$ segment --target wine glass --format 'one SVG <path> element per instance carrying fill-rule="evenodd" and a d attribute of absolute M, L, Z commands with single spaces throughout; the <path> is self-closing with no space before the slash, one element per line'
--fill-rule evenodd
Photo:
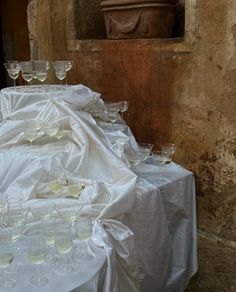
<path fill-rule="evenodd" d="M 91 253 L 88 247 L 88 240 L 91 238 L 92 234 L 92 222 L 91 217 L 87 216 L 82 216 L 84 217 L 78 217 L 76 222 L 75 225 L 76 234 L 78 241 L 78 243 L 76 249 L 77 251 L 75 257 L 75 261 L 79 261 L 82 259 L 90 259 L 91 257 Z"/>
<path fill-rule="evenodd" d="M 55 203 L 53 202 L 48 199 L 40 201 L 42 200 L 35 201 L 29 204 L 29 209 L 36 220 L 43 221 L 49 220 L 50 219 L 54 217 Z"/>
<path fill-rule="evenodd" d="M 33 79 L 35 75 L 34 67 L 33 66 L 33 62 L 31 61 L 20 62 L 21 66 L 22 76 L 25 81 L 26 81 L 29 86 L 30 84 L 30 83 Z"/>
<path fill-rule="evenodd" d="M 43 85 L 47 78 L 48 64 L 48 62 L 46 61 L 36 60 L 35 62 L 34 60 L 35 72 L 35 78 L 39 80 L 42 84 Z"/>
<path fill-rule="evenodd" d="M 42 231 L 37 229 L 35 230 L 31 230 L 27 232 L 26 237 L 26 248 L 28 260 L 33 264 L 37 266 L 36 273 L 37 274 L 30 279 L 30 283 L 34 286 L 39 287 L 43 286 L 48 283 L 48 278 L 42 274 L 40 270 L 40 266 L 46 261 L 48 254 L 48 248 L 44 239 Z"/>
<path fill-rule="evenodd" d="M 57 272 L 60 273 L 64 274 L 65 273 L 72 272 L 74 269 L 70 262 L 69 254 L 73 247 L 73 241 L 72 228 L 70 223 L 62 222 L 63 223 L 58 223 L 56 228 L 55 245 L 57 251 L 61 256 L 61 260 L 59 266 L 58 264 Z"/>
<path fill-rule="evenodd" d="M 28 141 L 30 142 L 31 146 L 34 145 L 32 144 L 35 139 L 37 139 L 38 134 L 37 133 L 37 127 L 33 124 L 31 122 L 27 122 L 25 125 L 24 134 L 24 138 Z"/>
<path fill-rule="evenodd" d="M 161 145 L 161 150 L 167 152 L 169 152 L 171 156 L 173 156 L 176 150 L 176 147 L 174 143 L 166 142 Z"/>
<path fill-rule="evenodd" d="M 19 63 L 20 62 L 14 61 L 9 61 L 5 63 L 4 64 L 4 65 L 7 71 L 10 78 L 14 80 L 14 88 L 16 85 L 16 80 L 19 76 L 19 74 L 21 67 Z"/>
<path fill-rule="evenodd" d="M 7 212 L 5 214 L 5 220 L 7 224 L 8 225 L 13 228 L 14 232 L 12 240 L 14 242 L 18 240 L 21 236 L 23 232 L 23 229 L 25 225 L 27 216 L 29 212 L 29 211 L 28 207 L 24 206 L 21 201 L 9 201 L 8 204 L 7 208 Z"/>
<path fill-rule="evenodd" d="M 154 161 L 157 165 L 164 166 L 168 166 L 171 162 L 172 161 L 171 157 L 170 152 L 168 152 L 161 150 L 156 150 L 158 151 L 153 151 L 152 153 L 152 157 Z"/>
<path fill-rule="evenodd" d="M 56 208 L 59 215 L 61 219 L 65 221 L 65 222 L 69 222 L 72 223 L 76 221 L 80 210 L 82 209 L 82 205 L 80 204 L 75 204 L 75 202 L 71 201 L 67 202 L 61 202 L 56 205 Z"/>
<path fill-rule="evenodd" d="M 71 70 L 71 69 L 73 65 L 73 61 L 64 61 L 65 63 L 65 68 L 67 73 L 69 70 Z M 67 74 L 66 76 L 66 87 L 67 85 Z"/>
<path fill-rule="evenodd" d="M 19 239 L 22 237 L 23 231 L 25 225 L 28 212 L 29 212 L 28 207 L 22 205 L 21 201 L 17 201 L 15 202 L 8 202 L 7 213 L 6 211 L 5 217 L 4 219 L 7 225 L 8 226 L 12 228 L 12 239 L 11 239 L 14 244 L 14 249 L 17 253 L 20 249 L 20 248 L 18 244 L 19 243 Z M 14 261 L 14 262 L 10 267 L 8 270 L 10 272 L 14 272 L 12 273 L 18 272 L 22 269 L 22 265 L 20 262 Z"/>
<path fill-rule="evenodd" d="M 66 77 L 66 73 L 67 73 L 65 65 L 65 61 L 56 61 L 52 63 L 53 65 L 53 66 L 55 73 L 56 77 L 60 80 L 60 84 L 62 85 L 62 79 L 63 81 Z"/>
<path fill-rule="evenodd" d="M 54 264 L 58 262 L 59 257 L 55 254 L 55 245 L 56 225 L 57 223 L 56 218 L 52 218 L 48 220 L 41 222 L 40 226 L 42 230 L 44 239 L 49 250 L 49 255 L 47 261 Z"/>
<path fill-rule="evenodd" d="M 149 157 L 154 146 L 153 144 L 149 143 L 140 143 L 138 144 L 139 152 L 140 152 L 142 156 L 142 160 L 144 161 Z"/>
<path fill-rule="evenodd" d="M 53 121 L 55 122 L 45 122 L 43 126 L 43 130 L 45 134 L 51 137 L 55 136 L 58 132 L 60 127 L 60 123 L 57 121 Z"/>
<path fill-rule="evenodd" d="M 126 157 L 129 163 L 130 163 L 130 167 L 133 171 L 135 170 L 135 166 L 139 164 L 140 164 L 143 159 L 143 156 L 141 152 L 139 152 L 139 148 L 137 151 L 133 149 L 126 149 L 125 154 L 126 152 Z"/>
<path fill-rule="evenodd" d="M 9 279 L 6 272 L 7 268 L 12 264 L 14 258 L 14 254 L 11 241 L 12 236 L 12 232 L 11 228 L 1 227 L 0 225 L 0 269 L 1 273 L 0 280 L 0 289 L 5 290 L 12 289 L 15 285 L 15 280 L 13 279 Z"/>

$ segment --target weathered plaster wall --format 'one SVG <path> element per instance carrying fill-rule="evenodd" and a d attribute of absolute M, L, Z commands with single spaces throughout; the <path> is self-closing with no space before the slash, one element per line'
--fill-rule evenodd
<path fill-rule="evenodd" d="M 182 43 L 161 42 L 157 40 L 107 41 L 92 40 L 87 42 L 75 40 L 76 31 L 73 19 L 74 8 L 72 0 L 66 1 L 66 5 L 59 5 L 57 0 L 30 0 L 29 5 L 29 25 L 31 36 L 31 53 L 34 58 L 52 59 L 73 59 L 75 64 L 68 77 L 71 83 L 82 83 L 102 93 L 104 99 L 109 100 L 129 99 L 130 107 L 125 117 L 139 141 L 149 141 L 154 143 L 156 147 L 163 141 L 169 139 L 175 141 L 178 146 L 175 160 L 196 173 L 198 203 L 199 255 L 199 273 L 190 284 L 188 291 L 225 292 L 236 291 L 236 187 L 235 183 L 236 175 L 236 134 L 235 130 L 236 118 L 236 0 L 197 0 L 193 15 L 186 15 L 187 23 L 186 31 L 191 30 L 191 18 L 196 16 L 195 32 L 189 52 Z M 191 7 L 195 1 L 186 0 L 186 6 Z M 50 72 L 50 82 L 56 81 L 52 71 Z"/>

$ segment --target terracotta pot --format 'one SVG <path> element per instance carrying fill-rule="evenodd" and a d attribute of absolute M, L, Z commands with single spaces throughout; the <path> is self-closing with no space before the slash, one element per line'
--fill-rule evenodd
<path fill-rule="evenodd" d="M 175 13 L 177 0 L 105 0 L 101 2 L 101 9 L 103 13 L 106 29 L 107 37 L 110 39 L 135 38 L 155 38 L 170 37 L 172 36 L 173 26 L 175 19 Z"/>

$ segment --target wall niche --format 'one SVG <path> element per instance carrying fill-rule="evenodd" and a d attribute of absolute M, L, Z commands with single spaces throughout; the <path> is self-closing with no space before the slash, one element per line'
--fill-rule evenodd
<path fill-rule="evenodd" d="M 74 0 L 74 13 L 75 35 L 76 39 L 84 40 L 97 39 L 107 39 L 106 34 L 105 25 L 102 12 L 101 11 L 100 4 L 101 0 Z M 176 9 L 176 16 L 174 25 L 173 29 L 172 38 L 183 38 L 185 31 L 185 0 L 179 0 Z"/>

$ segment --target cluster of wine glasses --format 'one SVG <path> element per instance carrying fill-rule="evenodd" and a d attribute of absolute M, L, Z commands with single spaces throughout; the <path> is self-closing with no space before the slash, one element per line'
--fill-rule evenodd
<path fill-rule="evenodd" d="M 123 115 L 124 112 L 127 111 L 128 107 L 128 101 L 120 101 L 116 102 L 107 102 L 103 104 L 105 105 L 100 105 L 100 107 L 97 107 L 89 111 L 96 120 L 98 124 L 101 122 L 106 122 L 111 123 L 113 124 L 117 122 L 122 121 Z"/>
<path fill-rule="evenodd" d="M 43 136 L 41 135 L 46 135 L 50 137 L 56 137 L 57 139 L 61 139 L 68 131 L 63 128 L 62 123 L 61 125 L 59 121 L 45 121 L 33 120 L 29 120 L 25 122 L 24 134 L 24 138 L 32 144 L 37 138 Z"/>
<path fill-rule="evenodd" d="M 150 143 L 139 143 L 138 145 L 138 149 L 129 149 L 126 153 L 127 159 L 131 165 L 132 166 L 134 166 L 146 161 L 148 158 L 152 158 L 153 161 L 158 165 L 163 166 L 167 166 L 172 162 L 173 156 L 176 150 L 176 147 L 174 143 L 171 143 L 167 142 L 162 144 L 160 150 L 153 150 L 154 145 Z"/>
<path fill-rule="evenodd" d="M 14 80 L 14 86 L 16 86 L 16 80 L 19 76 L 21 71 L 22 77 L 28 85 L 30 84 L 33 79 L 37 80 L 43 84 L 44 84 L 47 79 L 48 75 L 48 71 L 50 68 L 50 63 L 49 61 L 41 60 L 32 60 L 28 61 L 9 61 L 5 63 L 4 64 L 10 78 Z M 66 86 L 67 84 L 67 72 L 71 69 L 73 65 L 73 61 L 58 61 L 52 62 L 52 65 L 54 69 L 56 77 L 60 80 L 61 84 L 64 79 L 66 79 Z"/>
<path fill-rule="evenodd" d="M 84 205 L 72 202 L 58 202 L 47 200 L 39 200 L 33 201 L 27 206 L 20 201 L 14 202 L 10 202 L 6 194 L 0 192 L 0 217 L 1 221 L 0 230 L 0 269 L 1 273 L 0 280 L 0 289 L 6 290 L 14 287 L 17 283 L 12 277 L 15 273 L 24 272 L 24 266 L 27 262 L 35 267 L 33 275 L 28 281 L 36 287 L 44 286 L 49 280 L 43 269 L 43 265 L 51 265 L 52 270 L 60 274 L 64 274 L 70 272 L 79 268 L 83 262 L 92 259 L 93 255 L 89 248 L 89 240 L 92 234 L 92 221 L 86 212 L 82 212 Z M 73 260 L 70 259 L 73 252 Z M 21 262 L 16 260 L 21 258 Z"/>

